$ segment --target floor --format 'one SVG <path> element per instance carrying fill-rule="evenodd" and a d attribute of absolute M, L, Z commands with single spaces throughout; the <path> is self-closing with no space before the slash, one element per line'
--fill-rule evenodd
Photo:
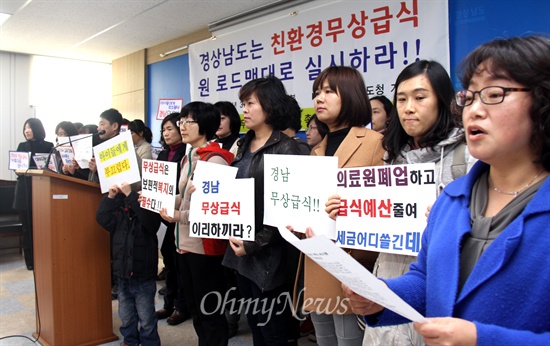
<path fill-rule="evenodd" d="M 41 345 L 34 342 L 32 335 L 36 328 L 33 272 L 26 269 L 23 256 L 18 253 L 4 250 L 4 253 L 0 253 L 0 346 L 9 346 Z M 160 320 L 158 324 L 161 341 L 164 346 L 187 345 L 198 345 L 191 319 L 177 326 L 169 326 L 165 320 Z M 241 318 L 238 334 L 229 341 L 229 346 L 252 345 L 252 338 L 244 317 Z M 112 304 L 113 318 L 113 332 L 120 338 L 119 328 L 120 322 L 118 315 L 118 301 L 113 300 Z M 301 346 L 310 346 L 315 345 L 305 337 L 301 337 L 297 343 Z M 157 309 L 162 308 L 162 296 L 157 294 L 155 301 Z M 119 346 L 123 340 L 118 340 L 101 346 Z M 159 289 L 163 283 L 159 281 L 157 285 Z"/>

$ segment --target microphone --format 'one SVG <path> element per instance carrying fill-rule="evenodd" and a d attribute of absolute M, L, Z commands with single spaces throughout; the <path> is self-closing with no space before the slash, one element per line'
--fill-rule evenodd
<path fill-rule="evenodd" d="M 52 148 L 48 154 L 47 160 L 45 165 L 44 170 L 48 171 L 52 171 L 49 167 L 50 160 L 51 158 L 51 154 L 60 146 L 66 145 L 67 144 L 71 144 L 72 146 L 72 143 L 77 141 L 91 137 L 95 135 L 103 135 L 107 132 L 105 130 L 101 130 L 96 133 L 90 134 L 71 141 L 70 137 L 69 136 L 69 141 L 64 143 L 59 143 Z M 56 172 L 59 173 L 61 172 Z"/>

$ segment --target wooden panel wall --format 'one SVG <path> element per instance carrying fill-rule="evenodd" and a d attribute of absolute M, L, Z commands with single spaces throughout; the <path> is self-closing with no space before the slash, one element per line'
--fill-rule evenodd
<path fill-rule="evenodd" d="M 112 62 L 112 107 L 118 109 L 124 117 L 130 120 L 140 119 L 145 121 L 146 109 L 146 99 L 147 95 L 146 86 L 146 49 L 136 52 L 124 57 L 117 59 Z"/>
<path fill-rule="evenodd" d="M 171 40 L 150 48 L 138 51 L 127 56 L 117 59 L 112 62 L 112 107 L 118 109 L 124 117 L 130 120 L 139 119 L 146 121 L 147 107 L 147 65 L 175 57 L 180 55 L 187 54 L 187 49 L 170 54 L 164 57 L 160 57 L 160 53 L 165 53 L 174 49 L 207 39 L 211 37 L 211 34 L 206 27 L 205 29 Z"/>

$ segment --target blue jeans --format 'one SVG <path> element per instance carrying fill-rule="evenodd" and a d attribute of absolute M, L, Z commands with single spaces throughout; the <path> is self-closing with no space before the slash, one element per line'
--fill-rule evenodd
<path fill-rule="evenodd" d="M 318 346 L 361 346 L 364 332 L 358 327 L 357 318 L 355 314 L 341 315 L 318 314 L 313 312 L 311 314 L 311 319 L 314 325 Z"/>
<path fill-rule="evenodd" d="M 124 339 L 124 343 L 133 346 L 141 345 L 146 346 L 160 345 L 160 339 L 157 328 L 157 318 L 155 314 L 155 305 L 154 300 L 156 292 L 156 283 L 155 278 L 145 280 L 133 278 L 129 279 L 117 278 L 118 288 L 119 316 L 122 322 L 120 331 Z"/>

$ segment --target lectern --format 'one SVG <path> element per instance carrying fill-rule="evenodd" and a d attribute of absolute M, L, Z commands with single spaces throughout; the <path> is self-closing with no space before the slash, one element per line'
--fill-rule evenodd
<path fill-rule="evenodd" d="M 32 176 L 34 245 L 34 265 L 36 284 L 37 337 L 40 330 L 39 340 L 42 345 L 95 345 L 119 339 L 113 332 L 111 295 L 110 260 L 110 240 L 109 233 L 99 226 L 94 218 L 102 196 L 98 184 L 43 170 L 27 170 L 19 172 Z"/>

